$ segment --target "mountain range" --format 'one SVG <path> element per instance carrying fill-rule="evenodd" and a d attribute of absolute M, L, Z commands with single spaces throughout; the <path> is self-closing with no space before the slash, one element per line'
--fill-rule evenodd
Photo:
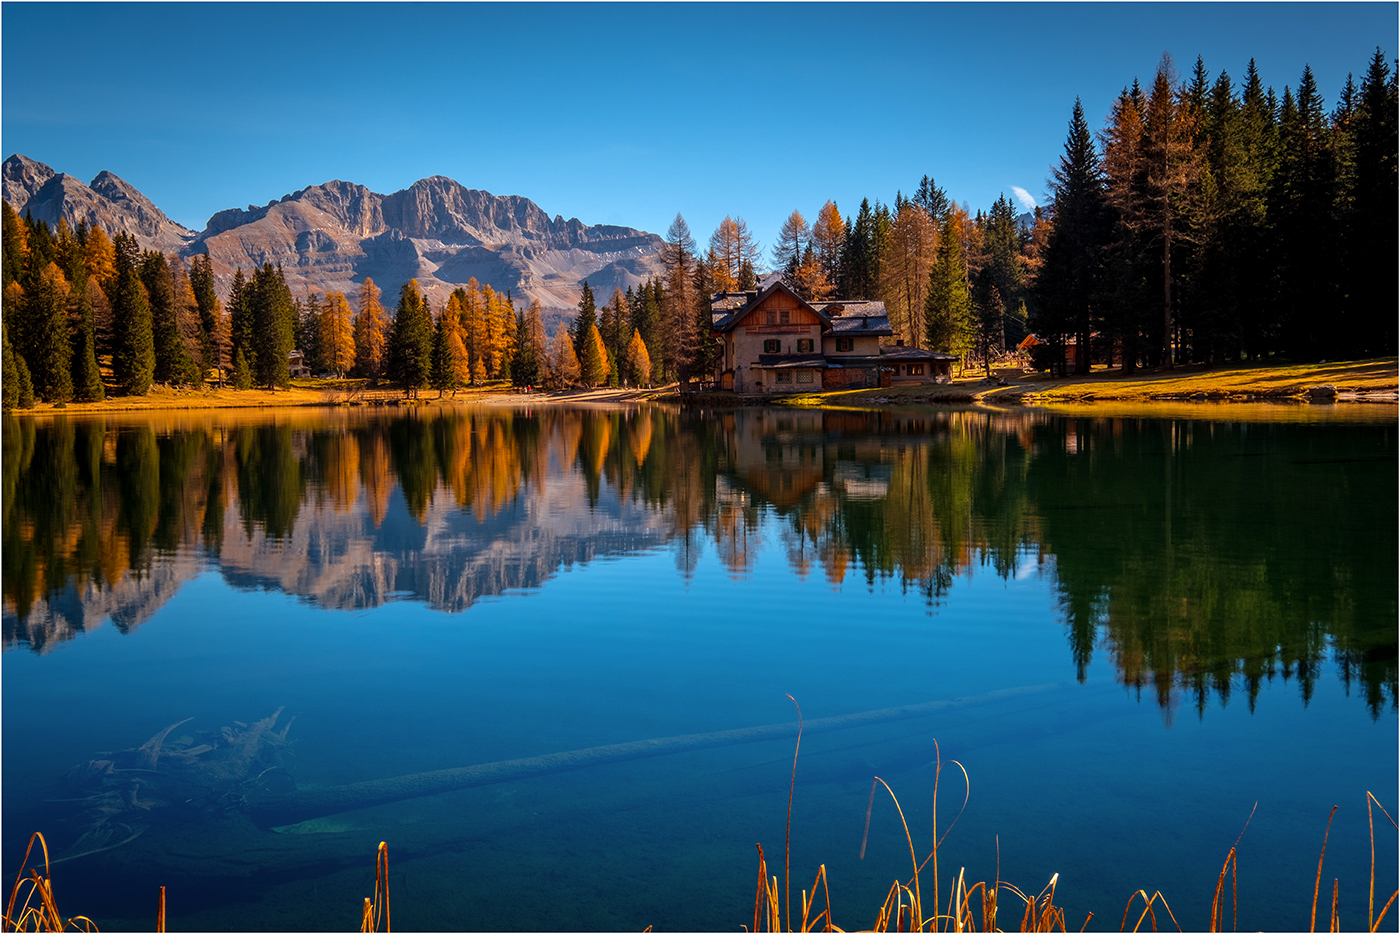
<path fill-rule="evenodd" d="M 391 306 L 402 283 L 414 277 L 439 307 L 453 289 L 472 278 L 525 302 L 539 300 L 551 332 L 556 321 L 573 315 L 586 279 L 602 304 L 615 289 L 635 286 L 657 271 L 661 237 L 632 227 L 584 224 L 577 219 L 551 218 L 530 199 L 470 189 L 443 175 L 423 179 L 386 196 L 354 183 L 335 180 L 307 187 L 264 205 L 218 211 L 198 233 L 172 220 L 138 190 L 111 172 L 102 171 L 88 184 L 17 153 L 3 161 L 3 197 L 16 211 L 55 226 L 61 218 L 72 228 L 79 222 L 100 226 L 111 236 L 122 230 L 136 237 L 143 247 L 185 257 L 208 253 L 221 294 L 226 294 L 236 267 L 248 272 L 266 262 L 280 264 L 295 296 L 338 289 L 352 296 L 366 277 L 374 280 Z"/>

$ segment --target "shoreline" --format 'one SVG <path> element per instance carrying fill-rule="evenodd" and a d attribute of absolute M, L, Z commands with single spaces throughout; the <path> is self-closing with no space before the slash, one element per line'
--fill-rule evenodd
<path fill-rule="evenodd" d="M 1252 365 L 1212 369 L 1198 364 L 1169 371 L 1141 371 L 1126 375 L 1104 370 L 1084 376 L 1053 378 L 1043 374 L 1022 374 L 990 380 L 971 376 L 956 378 L 950 383 L 779 395 L 712 391 L 682 394 L 675 384 L 653 389 L 580 389 L 523 393 L 506 383 L 472 388 L 439 398 L 429 389 L 418 400 L 403 399 L 402 390 L 299 386 L 284 390 L 194 390 L 157 387 L 140 397 L 115 396 L 96 403 L 69 403 L 61 407 L 39 402 L 29 410 L 10 410 L 10 415 L 41 416 L 275 408 L 410 406 L 472 404 L 515 405 L 641 402 L 662 402 L 720 408 L 760 406 L 854 408 L 927 405 L 1047 406 L 1094 410 L 1124 406 L 1173 409 L 1239 405 L 1294 406 L 1400 406 L 1400 367 L 1393 358 L 1284 366 Z"/>

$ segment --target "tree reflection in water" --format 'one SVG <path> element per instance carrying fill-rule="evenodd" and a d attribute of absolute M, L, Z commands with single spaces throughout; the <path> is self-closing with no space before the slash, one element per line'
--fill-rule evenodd
<path fill-rule="evenodd" d="M 922 593 L 932 613 L 973 569 L 1009 578 L 1031 571 L 1053 575 L 1073 663 L 1081 679 L 1096 649 L 1109 653 L 1124 684 L 1152 693 L 1167 714 L 1186 698 L 1200 711 L 1243 690 L 1252 709 L 1263 681 L 1298 678 L 1305 704 L 1329 659 L 1349 688 L 1355 682 L 1374 716 L 1396 704 L 1396 450 L 1393 424 L 1056 416 L 1032 410 L 1004 413 L 964 410 L 852 412 L 743 409 L 714 414 L 655 407 L 569 409 L 548 406 L 535 409 L 425 407 L 394 415 L 364 409 L 3 420 L 4 645 L 41 651 L 109 619 L 124 630 L 149 618 L 183 581 L 213 565 L 234 585 L 281 589 L 326 608 L 363 608 L 404 596 L 456 613 L 483 596 L 542 586 L 561 568 L 602 556 L 670 546 L 681 574 L 693 574 L 708 542 L 731 574 L 742 578 L 775 545 L 797 577 L 840 586 L 852 575 Z"/>

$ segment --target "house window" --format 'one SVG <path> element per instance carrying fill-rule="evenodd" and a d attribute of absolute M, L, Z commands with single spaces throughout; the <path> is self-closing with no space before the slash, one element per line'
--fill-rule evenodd
<path fill-rule="evenodd" d="M 796 381 L 798 383 L 807 383 L 809 384 L 813 382 L 813 371 L 802 370 L 804 371 L 798 371 Z"/>
<path fill-rule="evenodd" d="M 763 340 L 763 352 L 773 354 L 780 353 L 780 341 L 776 339 Z"/>
<path fill-rule="evenodd" d="M 920 375 L 924 374 L 924 364 L 909 364 L 907 367 L 907 374 L 911 376 Z"/>
<path fill-rule="evenodd" d="M 839 352 L 853 350 L 853 338 L 845 337 L 836 337 L 836 350 Z"/>
<path fill-rule="evenodd" d="M 800 353 L 809 353 L 813 351 L 814 347 L 814 341 L 811 339 L 799 339 L 797 342 L 797 351 Z"/>
<path fill-rule="evenodd" d="M 781 383 L 792 383 L 792 375 L 791 371 L 784 371 L 780 370 L 775 373 L 776 382 Z"/>
<path fill-rule="evenodd" d="M 781 311 L 779 314 L 779 323 L 784 324 L 790 324 L 790 312 L 786 311 Z"/>
<path fill-rule="evenodd" d="M 773 325 L 777 323 L 777 312 L 770 311 L 766 313 L 766 323 L 769 325 Z"/>

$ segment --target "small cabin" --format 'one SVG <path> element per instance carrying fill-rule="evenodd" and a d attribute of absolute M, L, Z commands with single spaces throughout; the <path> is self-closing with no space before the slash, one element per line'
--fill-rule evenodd
<path fill-rule="evenodd" d="M 307 378 L 311 376 L 310 368 L 305 364 L 303 351 L 295 350 L 290 351 L 288 356 L 289 372 L 291 378 Z"/>

